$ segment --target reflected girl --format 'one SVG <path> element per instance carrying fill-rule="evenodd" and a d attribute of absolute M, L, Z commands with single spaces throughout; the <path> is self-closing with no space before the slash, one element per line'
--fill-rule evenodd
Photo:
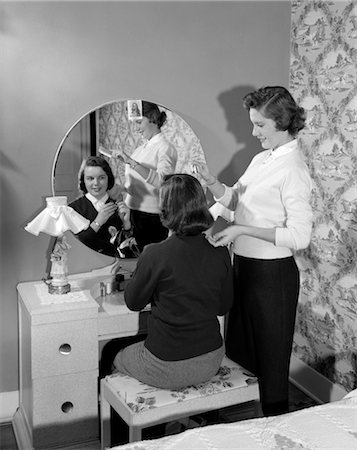
<path fill-rule="evenodd" d="M 129 214 L 129 210 L 123 202 L 116 203 L 109 196 L 108 191 L 114 186 L 115 180 L 111 169 L 107 161 L 101 157 L 93 156 L 83 161 L 78 175 L 79 181 L 79 190 L 83 193 L 80 197 L 68 205 L 83 216 L 91 221 L 89 227 L 76 235 L 80 241 L 94 250 L 110 256 L 119 256 L 117 249 L 119 237 L 120 242 L 131 235 L 131 226 Z"/>

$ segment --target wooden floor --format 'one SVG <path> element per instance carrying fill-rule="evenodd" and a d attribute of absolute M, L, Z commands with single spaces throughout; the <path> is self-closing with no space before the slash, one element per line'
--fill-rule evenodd
<path fill-rule="evenodd" d="M 221 410 L 219 412 L 220 421 L 231 422 L 244 419 L 248 419 L 253 417 L 253 409 L 247 404 L 249 406 L 239 405 Z M 316 405 L 317 403 L 290 383 L 290 400 L 289 407 L 290 411 L 293 411 Z M 11 424 L 2 424 L 0 427 L 0 450 L 18 450 L 16 443 L 15 438 Z M 56 450 L 100 450 L 100 441 L 68 447 L 56 448 Z M 152 430 L 151 435 L 149 429 L 146 434 L 145 439 L 157 437 L 157 430 Z M 212 423 L 208 415 L 207 421 L 203 424 L 208 424 Z"/>

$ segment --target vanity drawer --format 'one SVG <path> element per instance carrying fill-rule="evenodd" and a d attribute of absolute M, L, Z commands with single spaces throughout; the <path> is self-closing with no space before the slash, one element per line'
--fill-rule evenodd
<path fill-rule="evenodd" d="M 32 373 L 32 379 L 77 372 L 94 369 L 98 368 L 98 352 L 97 323 L 96 319 L 82 320 L 34 326 L 31 331 Z"/>
<path fill-rule="evenodd" d="M 99 435 L 98 414 L 98 374 L 97 370 L 79 373 L 33 380 L 33 409 L 32 413 L 33 429 L 33 448 L 47 448 L 64 444 L 96 439 Z"/>

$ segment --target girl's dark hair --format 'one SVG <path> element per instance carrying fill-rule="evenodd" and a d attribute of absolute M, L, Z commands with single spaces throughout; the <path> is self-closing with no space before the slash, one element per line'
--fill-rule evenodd
<path fill-rule="evenodd" d="M 84 180 L 84 172 L 86 167 L 101 167 L 108 177 L 108 191 L 113 187 L 115 183 L 115 179 L 111 168 L 108 162 L 104 158 L 97 156 L 91 156 L 82 162 L 78 175 L 78 189 L 86 195 L 87 191 Z"/>
<path fill-rule="evenodd" d="M 290 135 L 295 137 L 300 130 L 304 128 L 305 124 L 306 116 L 304 108 L 298 106 L 289 91 L 283 87 L 278 86 L 268 87 L 263 87 L 253 92 L 247 94 L 243 99 L 243 105 L 248 111 L 252 108 L 256 109 L 267 118 L 273 119 L 276 124 L 276 129 L 280 131 L 287 131 Z"/>
<path fill-rule="evenodd" d="M 160 200 L 161 212 L 160 216 L 162 224 L 167 228 L 179 235 L 196 235 L 210 228 L 213 223 L 213 218 L 208 209 L 205 195 L 202 187 L 199 181 L 193 176 L 186 174 L 173 174 L 165 177 L 160 189 Z"/>
<path fill-rule="evenodd" d="M 159 107 L 155 104 L 147 101 L 142 101 L 142 115 L 148 118 L 151 123 L 153 123 L 157 125 L 159 129 L 162 127 L 165 122 L 167 117 L 165 112 L 164 111 L 160 111 Z"/>

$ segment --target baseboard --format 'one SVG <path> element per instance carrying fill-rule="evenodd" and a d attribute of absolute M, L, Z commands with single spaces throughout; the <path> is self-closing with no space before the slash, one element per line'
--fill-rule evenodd
<path fill-rule="evenodd" d="M 290 381 L 301 390 L 319 403 L 325 403 L 333 401 L 337 401 L 344 397 L 347 393 L 341 386 L 333 383 L 328 379 L 292 354 L 290 366 Z"/>
<path fill-rule="evenodd" d="M 19 391 L 13 391 L 9 392 L 4 392 L 0 393 L 0 423 L 4 423 L 11 422 L 15 413 L 15 412 L 19 405 Z"/>

